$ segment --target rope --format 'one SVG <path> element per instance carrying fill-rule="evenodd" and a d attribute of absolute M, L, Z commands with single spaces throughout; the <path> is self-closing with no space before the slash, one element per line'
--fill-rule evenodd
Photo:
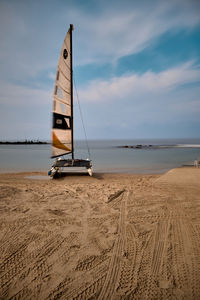
<path fill-rule="evenodd" d="M 89 157 L 89 160 L 91 160 L 91 156 L 89 147 L 88 142 L 86 131 L 83 119 L 83 116 L 80 104 L 78 93 L 77 91 L 75 79 L 73 79 L 74 83 L 75 90 L 78 103 L 79 109 L 80 114 L 83 128 L 85 137 L 86 144 Z"/>

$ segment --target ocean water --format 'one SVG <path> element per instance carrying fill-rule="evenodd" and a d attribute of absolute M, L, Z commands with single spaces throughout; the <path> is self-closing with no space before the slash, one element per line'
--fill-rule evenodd
<path fill-rule="evenodd" d="M 143 140 L 93 140 L 89 141 L 89 145 L 94 172 L 136 173 L 163 173 L 172 168 L 179 167 L 186 164 L 192 164 L 194 160 L 200 158 L 200 139 L 160 139 L 158 140 L 147 139 Z M 51 144 L 44 144 L 42 145 L 0 145 L 0 172 L 42 171 L 48 172 L 54 160 L 50 158 L 51 154 Z M 89 158 L 87 150 L 86 143 L 82 141 L 77 141 L 75 144 L 75 158 L 80 158 L 84 159 Z M 146 145 L 173 146 L 168 148 L 148 149 L 139 149 L 117 148 L 117 146 L 130 145 L 137 145 L 139 144 Z M 66 158 L 70 158 L 70 156 L 65 156 Z"/>

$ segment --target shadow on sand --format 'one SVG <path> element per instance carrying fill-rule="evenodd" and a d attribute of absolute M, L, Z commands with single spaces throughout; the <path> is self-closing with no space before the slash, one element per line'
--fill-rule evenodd
<path fill-rule="evenodd" d="M 76 172 L 63 172 L 60 174 L 56 174 L 53 179 L 56 180 L 54 179 L 59 180 L 61 180 L 67 177 L 90 177 L 88 173 L 89 172 L 74 173 Z M 93 173 L 92 177 L 90 178 L 94 178 L 96 179 L 101 180 L 105 177 L 102 176 L 105 174 L 101 173 Z"/>

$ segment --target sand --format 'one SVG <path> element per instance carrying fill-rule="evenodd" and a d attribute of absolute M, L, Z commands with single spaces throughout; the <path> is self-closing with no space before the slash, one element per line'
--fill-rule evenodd
<path fill-rule="evenodd" d="M 173 169 L 164 175 L 141 175 L 97 174 L 93 177 L 85 176 L 69 176 L 56 180 L 41 180 L 43 173 L 0 174 L 0 202 L 1 206 L 0 233 L 0 270 L 1 284 L 0 299 L 132 299 L 200 299 L 200 169 L 190 168 Z"/>

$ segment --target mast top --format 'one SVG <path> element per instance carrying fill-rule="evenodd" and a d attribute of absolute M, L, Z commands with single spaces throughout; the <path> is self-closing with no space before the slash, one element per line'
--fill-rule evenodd
<path fill-rule="evenodd" d="M 72 24 L 70 24 L 70 28 L 73 32 L 74 28 L 74 25 Z"/>

